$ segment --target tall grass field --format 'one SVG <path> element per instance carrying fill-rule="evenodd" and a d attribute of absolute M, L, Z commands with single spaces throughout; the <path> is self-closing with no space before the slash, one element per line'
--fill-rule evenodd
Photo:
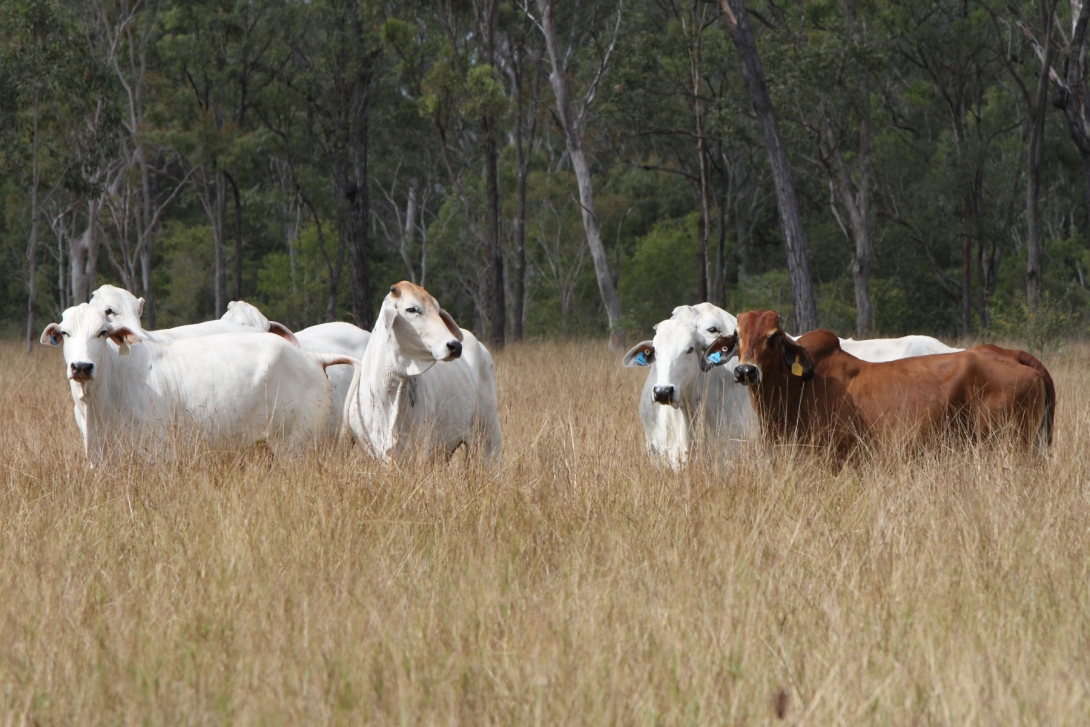
<path fill-rule="evenodd" d="M 680 474 L 657 469 L 647 460 L 636 406 L 645 371 L 626 369 L 599 344 L 535 343 L 508 347 L 495 355 L 504 441 L 503 465 L 495 470 L 456 455 L 450 463 L 419 460 L 384 467 L 346 443 L 298 453 L 257 447 L 241 451 L 198 450 L 156 465 L 134 460 L 90 471 L 84 458 L 59 350 L 41 347 L 27 358 L 17 344 L 0 345 L 0 724 L 113 724 L 808 725 L 1090 725 L 1090 348 L 1072 344 L 1045 358 L 1059 391 L 1054 448 L 1046 463 L 990 449 L 939 452 L 907 460 L 878 456 L 835 472 L 811 456 L 758 448 L 726 458 L 701 458 Z"/>

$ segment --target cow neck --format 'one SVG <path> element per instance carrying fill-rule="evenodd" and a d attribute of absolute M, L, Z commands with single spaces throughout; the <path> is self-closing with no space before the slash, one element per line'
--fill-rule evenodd
<path fill-rule="evenodd" d="M 800 416 L 804 383 L 797 377 L 777 371 L 775 385 L 768 385 L 768 381 L 763 381 L 750 389 L 751 402 L 761 424 L 768 433 L 781 438 L 791 432 L 800 432 L 806 429 L 796 425 L 805 424 Z"/>
<path fill-rule="evenodd" d="M 109 440 L 135 436 L 140 429 L 135 425 L 149 404 L 148 398 L 159 392 L 147 386 L 149 376 L 154 370 L 147 344 L 143 342 L 130 347 L 129 355 L 124 357 L 108 346 L 104 356 L 96 365 L 98 369 L 92 386 L 85 388 L 82 401 L 73 393 L 76 407 L 83 406 L 85 454 L 93 460 L 104 460 Z"/>
<path fill-rule="evenodd" d="M 387 332 L 373 332 L 360 364 L 360 379 L 357 395 L 361 427 L 370 445 L 379 457 L 387 459 L 398 442 L 398 425 L 401 420 L 403 412 L 410 404 L 411 377 L 401 369 L 399 346 L 392 329 Z"/>

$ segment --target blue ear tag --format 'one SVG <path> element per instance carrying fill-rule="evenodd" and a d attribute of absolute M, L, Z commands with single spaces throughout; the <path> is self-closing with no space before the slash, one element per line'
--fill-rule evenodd
<path fill-rule="evenodd" d="M 713 364 L 718 365 L 721 361 L 722 355 L 722 351 L 716 351 L 711 353 L 707 355 L 707 360 Z"/>
<path fill-rule="evenodd" d="M 646 366 L 647 364 L 644 351 L 640 351 L 635 357 L 634 360 L 638 366 Z"/>
<path fill-rule="evenodd" d="M 55 334 L 50 333 L 50 341 L 51 345 L 55 347 L 58 346 L 57 338 L 56 338 Z"/>

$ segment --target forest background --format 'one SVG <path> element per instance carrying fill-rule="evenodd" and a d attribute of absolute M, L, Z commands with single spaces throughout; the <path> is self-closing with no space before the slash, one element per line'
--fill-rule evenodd
<path fill-rule="evenodd" d="M 1090 261 L 1090 135 L 1085 44 L 1089 8 L 1074 0 L 849 0 L 676 2 L 672 0 L 472 0 L 387 3 L 347 0 L 0 0 L 0 335 L 35 341 L 40 327 L 108 281 L 144 296 L 147 329 L 216 318 L 231 299 L 244 298 L 293 329 L 339 318 L 368 327 L 389 284 L 405 278 L 429 288 L 460 323 L 494 345 L 526 337 L 644 335 L 676 305 L 707 299 L 733 311 L 773 307 L 801 330 L 818 325 L 849 335 L 1010 336 L 1038 345 L 1084 331 Z"/>

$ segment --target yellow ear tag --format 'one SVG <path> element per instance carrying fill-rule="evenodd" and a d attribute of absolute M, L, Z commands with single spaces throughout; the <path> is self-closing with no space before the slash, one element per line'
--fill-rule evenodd
<path fill-rule="evenodd" d="M 130 353 L 130 348 L 127 343 L 123 343 L 119 345 L 118 352 L 120 356 L 128 356 Z"/>
<path fill-rule="evenodd" d="M 799 355 L 796 355 L 794 362 L 791 367 L 791 373 L 800 378 L 803 374 L 803 368 L 799 360 Z"/>

